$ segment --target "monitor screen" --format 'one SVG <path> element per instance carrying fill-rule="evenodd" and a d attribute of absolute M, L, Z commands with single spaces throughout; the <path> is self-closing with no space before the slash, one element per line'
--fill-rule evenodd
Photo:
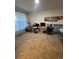
<path fill-rule="evenodd" d="M 41 26 L 45 26 L 45 23 L 40 23 Z"/>
<path fill-rule="evenodd" d="M 35 24 L 35 26 L 39 26 L 39 24 Z"/>

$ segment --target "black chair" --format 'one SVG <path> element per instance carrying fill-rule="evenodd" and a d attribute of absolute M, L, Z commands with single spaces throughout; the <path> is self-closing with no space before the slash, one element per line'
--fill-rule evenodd
<path fill-rule="evenodd" d="M 30 32 L 32 31 L 32 27 L 30 26 L 29 26 L 25 28 L 25 31 Z"/>
<path fill-rule="evenodd" d="M 48 26 L 46 31 L 48 34 L 52 34 L 53 32 L 54 26 L 53 28 L 50 24 L 50 26 Z"/>

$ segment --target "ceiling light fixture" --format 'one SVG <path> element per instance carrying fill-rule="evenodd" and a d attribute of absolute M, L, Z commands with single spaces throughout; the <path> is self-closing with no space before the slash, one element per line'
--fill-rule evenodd
<path fill-rule="evenodd" d="M 39 0 L 35 0 L 35 3 L 38 4 L 39 4 Z"/>

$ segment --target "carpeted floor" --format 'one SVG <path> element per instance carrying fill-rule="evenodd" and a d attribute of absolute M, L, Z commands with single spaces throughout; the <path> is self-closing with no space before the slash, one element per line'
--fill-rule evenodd
<path fill-rule="evenodd" d="M 17 37 L 15 41 L 16 41 L 16 45 L 15 49 L 16 53 L 15 51 L 16 55 L 16 59 L 63 59 L 63 44 L 62 39 L 61 41 L 59 36 L 55 34 L 53 35 L 49 35 L 41 33 L 36 33 L 38 34 L 32 33 L 24 33 L 22 36 L 18 37 Z"/>

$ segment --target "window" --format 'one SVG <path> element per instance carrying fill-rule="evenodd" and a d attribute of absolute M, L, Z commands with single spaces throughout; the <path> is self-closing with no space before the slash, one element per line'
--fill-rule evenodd
<path fill-rule="evenodd" d="M 23 30 L 24 28 L 28 26 L 27 18 L 26 14 L 19 12 L 15 12 L 15 31 Z"/>

